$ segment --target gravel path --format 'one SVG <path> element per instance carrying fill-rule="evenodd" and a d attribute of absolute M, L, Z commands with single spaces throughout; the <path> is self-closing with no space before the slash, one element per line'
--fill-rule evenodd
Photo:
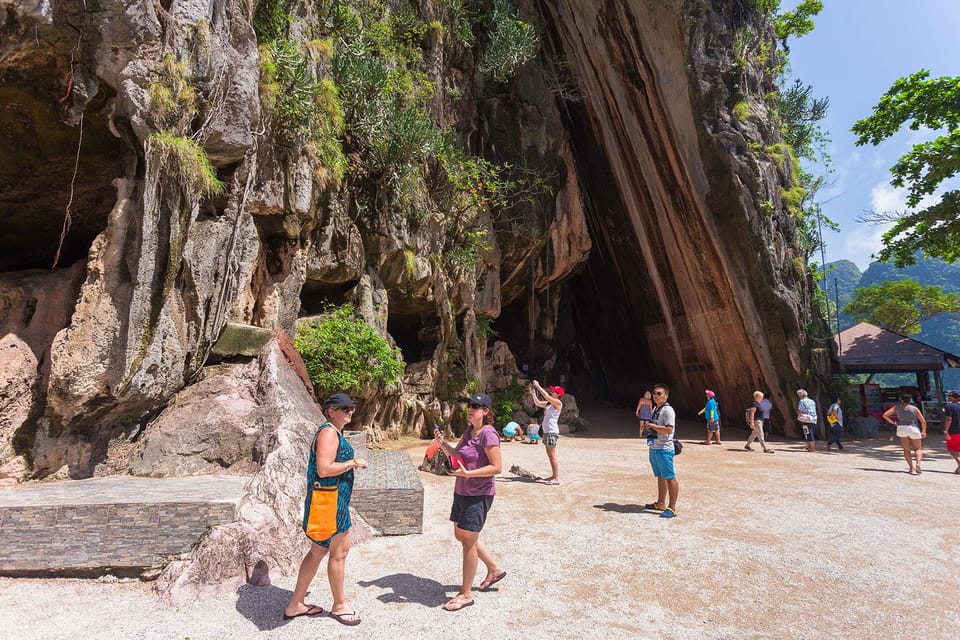
<path fill-rule="evenodd" d="M 412 638 L 446 636 L 460 638 L 730 638 L 954 639 L 960 637 L 960 529 L 960 480 L 938 434 L 931 436 L 923 475 L 909 477 L 897 445 L 887 439 L 848 443 L 846 451 L 806 453 L 799 442 L 773 442 L 776 455 L 742 451 L 747 431 L 730 428 L 723 446 L 697 446 L 703 435 L 698 424 L 681 422 L 680 437 L 689 444 L 677 462 L 681 488 L 678 519 L 666 520 L 642 510 L 642 503 L 653 500 L 655 484 L 646 461 L 646 444 L 635 437 L 630 412 L 599 408 L 585 415 L 595 426 L 586 434 L 562 437 L 559 446 L 563 486 L 548 486 L 506 474 L 498 480 L 498 495 L 482 537 L 510 574 L 490 592 L 476 594 L 476 605 L 453 614 L 438 607 L 459 588 L 460 554 L 448 521 L 453 479 L 421 474 L 425 489 L 424 533 L 420 536 L 382 537 L 353 548 L 347 562 L 347 590 L 364 623 L 349 629 L 328 618 L 284 620 L 280 616 L 294 578 L 276 577 L 271 587 L 248 587 L 177 609 L 159 603 L 145 584 L 136 581 L 0 578 L 0 637 L 21 640 L 75 639 Z M 543 447 L 504 442 L 505 469 L 514 464 L 544 476 L 549 469 Z M 329 607 L 329 594 L 322 566 L 310 600 Z M 424 447 L 416 447 L 409 454 L 418 464 Z"/>

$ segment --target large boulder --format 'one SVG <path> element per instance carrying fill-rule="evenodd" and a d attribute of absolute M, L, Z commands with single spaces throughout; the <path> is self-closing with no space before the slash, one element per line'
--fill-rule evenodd
<path fill-rule="evenodd" d="M 292 363 L 298 359 L 297 353 L 282 349 L 278 341 L 270 341 L 261 352 L 259 360 L 259 377 L 256 382 L 256 400 L 265 455 L 261 466 L 249 483 L 247 496 L 242 502 L 235 522 L 212 529 L 187 559 L 170 563 L 158 578 L 154 588 L 165 600 L 175 603 L 187 602 L 205 593 L 217 593 L 234 589 L 246 583 L 269 584 L 271 573 L 289 574 L 295 570 L 308 546 L 300 528 L 306 487 L 305 470 L 310 444 L 317 427 L 325 418 Z"/>

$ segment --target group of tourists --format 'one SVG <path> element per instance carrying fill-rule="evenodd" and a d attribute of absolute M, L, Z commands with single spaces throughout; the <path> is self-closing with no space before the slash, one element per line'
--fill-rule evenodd
<path fill-rule="evenodd" d="M 886 410 L 882 415 L 884 421 L 896 427 L 896 434 L 900 441 L 910 475 L 921 475 L 923 455 L 922 441 L 927 435 L 927 423 L 920 409 L 914 403 L 910 394 L 902 394 L 898 404 Z M 764 452 L 773 453 L 765 441 L 764 432 L 769 433 L 769 421 L 772 404 L 761 391 L 754 391 L 752 404 L 745 411 L 745 421 L 751 432 L 743 449 L 752 451 L 752 442 L 758 442 Z M 957 464 L 956 474 L 960 475 L 960 391 L 949 391 L 944 409 L 944 430 L 947 450 Z M 805 389 L 800 389 L 796 392 L 798 397 L 797 416 L 808 451 L 816 451 L 818 416 L 816 404 Z M 839 451 L 843 449 L 844 420 L 841 397 L 836 397 L 830 405 L 826 413 L 827 430 L 826 447 L 828 452 L 835 443 Z M 707 438 L 701 444 L 720 444 L 720 414 L 715 392 L 708 389 L 704 391 L 707 399 L 704 408 L 697 414 L 705 416 L 707 423 Z M 640 418 L 640 405 L 636 412 Z M 644 422 L 641 417 L 641 429 Z"/>
<path fill-rule="evenodd" d="M 300 564 L 296 585 L 282 616 L 286 619 L 326 615 L 347 626 L 359 625 L 362 619 L 347 605 L 344 588 L 345 561 L 350 548 L 351 521 L 349 511 L 355 469 L 367 469 L 367 461 L 356 456 L 342 429 L 352 418 L 356 403 L 343 392 L 328 396 L 322 404 L 326 421 L 320 425 L 311 443 L 307 468 L 307 490 L 302 527 L 313 544 Z M 450 517 L 455 538 L 462 546 L 462 579 L 458 593 L 441 606 L 448 611 L 457 611 L 474 604 L 473 584 L 480 561 L 485 566 L 485 576 L 478 588 L 483 592 L 507 576 L 489 549 L 479 539 L 495 497 L 495 477 L 502 472 L 501 439 L 495 427 L 491 398 L 483 392 L 464 399 L 467 409 L 467 427 L 455 446 L 445 442 L 441 429 L 435 430 L 434 445 L 454 462 L 448 472 L 456 478 Z M 658 383 L 639 400 L 635 412 L 649 449 L 649 460 L 657 485 L 657 499 L 643 508 L 660 512 L 661 518 L 675 518 L 679 486 L 673 458 L 679 451 L 679 442 L 675 439 L 676 413 L 669 403 L 669 386 Z M 884 420 L 896 426 L 911 476 L 922 473 L 922 440 L 927 434 L 927 422 L 908 394 L 904 394 L 899 404 L 883 413 Z M 559 420 L 564 389 L 558 386 L 542 387 L 536 380 L 528 388 L 535 406 L 544 409 L 543 436 L 552 475 L 544 480 L 549 484 L 561 483 L 556 451 L 559 438 Z M 758 390 L 744 415 L 751 432 L 744 449 L 752 450 L 752 443 L 757 441 L 764 452 L 772 452 L 765 440 L 772 403 Z M 957 464 L 956 474 L 960 474 L 960 391 L 949 391 L 944 420 L 946 447 Z M 307 591 L 324 557 L 328 558 L 327 574 L 334 601 L 330 611 L 305 602 Z M 817 418 L 817 406 L 804 389 L 798 389 L 797 419 L 802 425 L 808 451 L 815 451 Z M 705 406 L 699 413 L 707 420 L 707 438 L 702 444 L 720 444 L 720 412 L 715 392 L 707 388 Z M 843 414 L 839 397 L 828 407 L 828 450 L 833 443 L 842 449 Z M 315 516 L 321 503 L 329 504 L 330 522 L 326 528 L 318 528 Z"/>

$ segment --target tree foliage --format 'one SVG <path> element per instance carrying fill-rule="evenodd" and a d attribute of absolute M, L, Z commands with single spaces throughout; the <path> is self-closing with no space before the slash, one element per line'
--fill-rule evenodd
<path fill-rule="evenodd" d="M 303 357 L 310 378 L 319 396 L 339 391 L 356 392 L 371 384 L 386 386 L 398 381 L 404 370 L 404 364 L 400 350 L 390 347 L 384 338 L 372 327 L 361 319 L 355 317 L 353 306 L 347 305 L 338 308 L 317 324 L 298 331 L 294 342 Z"/>
<path fill-rule="evenodd" d="M 777 97 L 777 113 L 781 124 L 780 129 L 786 143 L 790 145 L 798 156 L 811 160 L 816 160 L 816 150 L 825 147 L 825 134 L 818 124 L 827 114 L 829 107 L 829 98 L 817 98 L 812 95 L 812 85 L 806 85 L 799 79 L 794 79 L 793 84 L 782 88 Z"/>
<path fill-rule="evenodd" d="M 906 278 L 901 280 L 882 282 L 878 284 L 857 288 L 850 303 L 844 308 L 844 312 L 852 316 L 855 321 L 866 321 L 886 329 L 900 333 L 909 334 L 920 333 L 921 324 L 937 316 L 960 313 L 960 295 L 953 293 L 944 293 L 940 287 L 932 285 L 921 285 L 914 280 Z"/>
<path fill-rule="evenodd" d="M 960 189 L 947 190 L 934 204 L 921 208 L 922 200 L 932 195 L 960 171 L 960 77 L 931 78 L 928 71 L 922 70 L 905 78 L 898 79 L 873 109 L 873 114 L 857 122 L 851 130 L 858 136 L 856 145 L 877 145 L 901 130 L 905 123 L 912 130 L 929 129 L 943 133 L 934 139 L 916 144 L 891 167 L 892 185 L 907 188 L 907 212 L 875 212 L 866 220 L 876 222 L 893 222 L 893 226 L 883 235 L 883 247 L 877 257 L 883 262 L 892 258 L 897 267 L 914 264 L 916 251 L 951 262 L 960 260 Z"/>
<path fill-rule="evenodd" d="M 785 44 L 786 39 L 790 36 L 800 37 L 812 31 L 814 26 L 813 16 L 817 15 L 823 8 L 823 0 L 803 0 L 794 10 L 780 13 L 776 16 L 774 24 L 777 37 Z"/>

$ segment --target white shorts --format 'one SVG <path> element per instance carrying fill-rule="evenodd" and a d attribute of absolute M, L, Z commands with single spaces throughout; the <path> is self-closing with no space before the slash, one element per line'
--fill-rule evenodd
<path fill-rule="evenodd" d="M 901 438 L 906 437 L 911 439 L 920 440 L 922 437 L 921 431 L 918 427 L 910 425 L 898 425 L 897 428 L 896 435 Z"/>

